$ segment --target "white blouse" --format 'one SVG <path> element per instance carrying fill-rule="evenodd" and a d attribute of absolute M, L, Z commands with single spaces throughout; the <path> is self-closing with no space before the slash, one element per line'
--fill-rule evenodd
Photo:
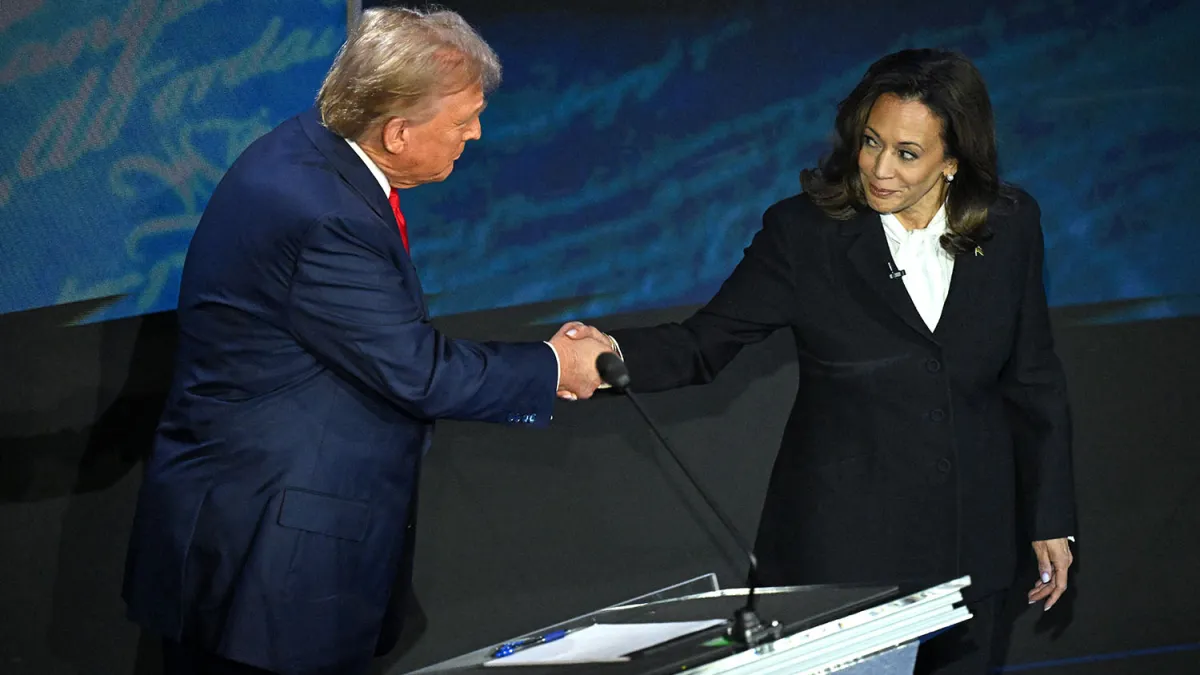
<path fill-rule="evenodd" d="M 946 215 L 944 203 L 926 228 L 908 231 L 893 214 L 881 214 L 881 220 L 895 266 L 904 272 L 902 279 L 916 308 L 930 330 L 934 331 L 940 318 L 949 289 L 953 271 L 954 257 L 940 245 L 939 239 L 946 231 Z"/>

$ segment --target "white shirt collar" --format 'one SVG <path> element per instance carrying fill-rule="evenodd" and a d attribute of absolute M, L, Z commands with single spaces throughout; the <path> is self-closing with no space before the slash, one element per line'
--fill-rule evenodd
<path fill-rule="evenodd" d="M 881 214 L 881 220 L 893 261 L 888 263 L 889 270 L 901 269 L 901 277 L 915 308 L 931 331 L 937 328 L 953 276 L 954 258 L 940 244 L 939 238 L 947 229 L 944 203 L 927 226 L 919 230 L 908 231 L 893 214 Z"/>
<path fill-rule="evenodd" d="M 391 187 L 386 176 L 374 162 L 357 143 L 352 140 L 346 139 L 346 141 L 358 156 L 362 159 L 378 182 L 385 193 L 390 197 L 391 191 Z"/>
<path fill-rule="evenodd" d="M 905 239 L 915 236 L 923 236 L 929 239 L 938 240 L 947 228 L 945 203 L 943 204 L 926 227 L 920 230 L 907 230 L 895 215 L 891 213 L 881 214 L 881 221 L 889 238 L 895 240 Z"/>

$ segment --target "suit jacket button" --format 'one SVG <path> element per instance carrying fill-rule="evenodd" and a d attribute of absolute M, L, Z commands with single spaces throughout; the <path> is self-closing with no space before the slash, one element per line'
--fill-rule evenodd
<path fill-rule="evenodd" d="M 950 461 L 946 458 L 942 458 L 938 460 L 936 467 L 939 471 L 943 473 L 948 473 L 951 469 L 952 465 Z"/>
<path fill-rule="evenodd" d="M 930 418 L 933 422 L 938 423 L 942 422 L 946 416 L 945 412 L 941 409 L 935 409 L 930 412 Z"/>
<path fill-rule="evenodd" d="M 926 363 L 926 368 L 929 372 L 934 373 L 940 372 L 942 365 L 937 359 L 929 359 Z"/>

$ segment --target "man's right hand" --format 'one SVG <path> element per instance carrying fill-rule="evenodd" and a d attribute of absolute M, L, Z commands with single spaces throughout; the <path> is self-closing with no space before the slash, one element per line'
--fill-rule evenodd
<path fill-rule="evenodd" d="M 566 400 L 580 400 L 589 398 L 602 383 L 596 368 L 596 359 L 602 353 L 612 351 L 611 343 L 605 334 L 595 328 L 579 322 L 570 322 L 563 325 L 549 341 L 556 352 L 559 360 L 559 381 L 558 396 Z"/>

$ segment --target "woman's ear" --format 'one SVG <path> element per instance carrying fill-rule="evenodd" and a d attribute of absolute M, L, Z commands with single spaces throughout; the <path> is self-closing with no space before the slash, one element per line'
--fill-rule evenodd
<path fill-rule="evenodd" d="M 947 180 L 952 180 L 958 171 L 958 161 L 954 158 L 947 159 L 943 173 Z"/>

